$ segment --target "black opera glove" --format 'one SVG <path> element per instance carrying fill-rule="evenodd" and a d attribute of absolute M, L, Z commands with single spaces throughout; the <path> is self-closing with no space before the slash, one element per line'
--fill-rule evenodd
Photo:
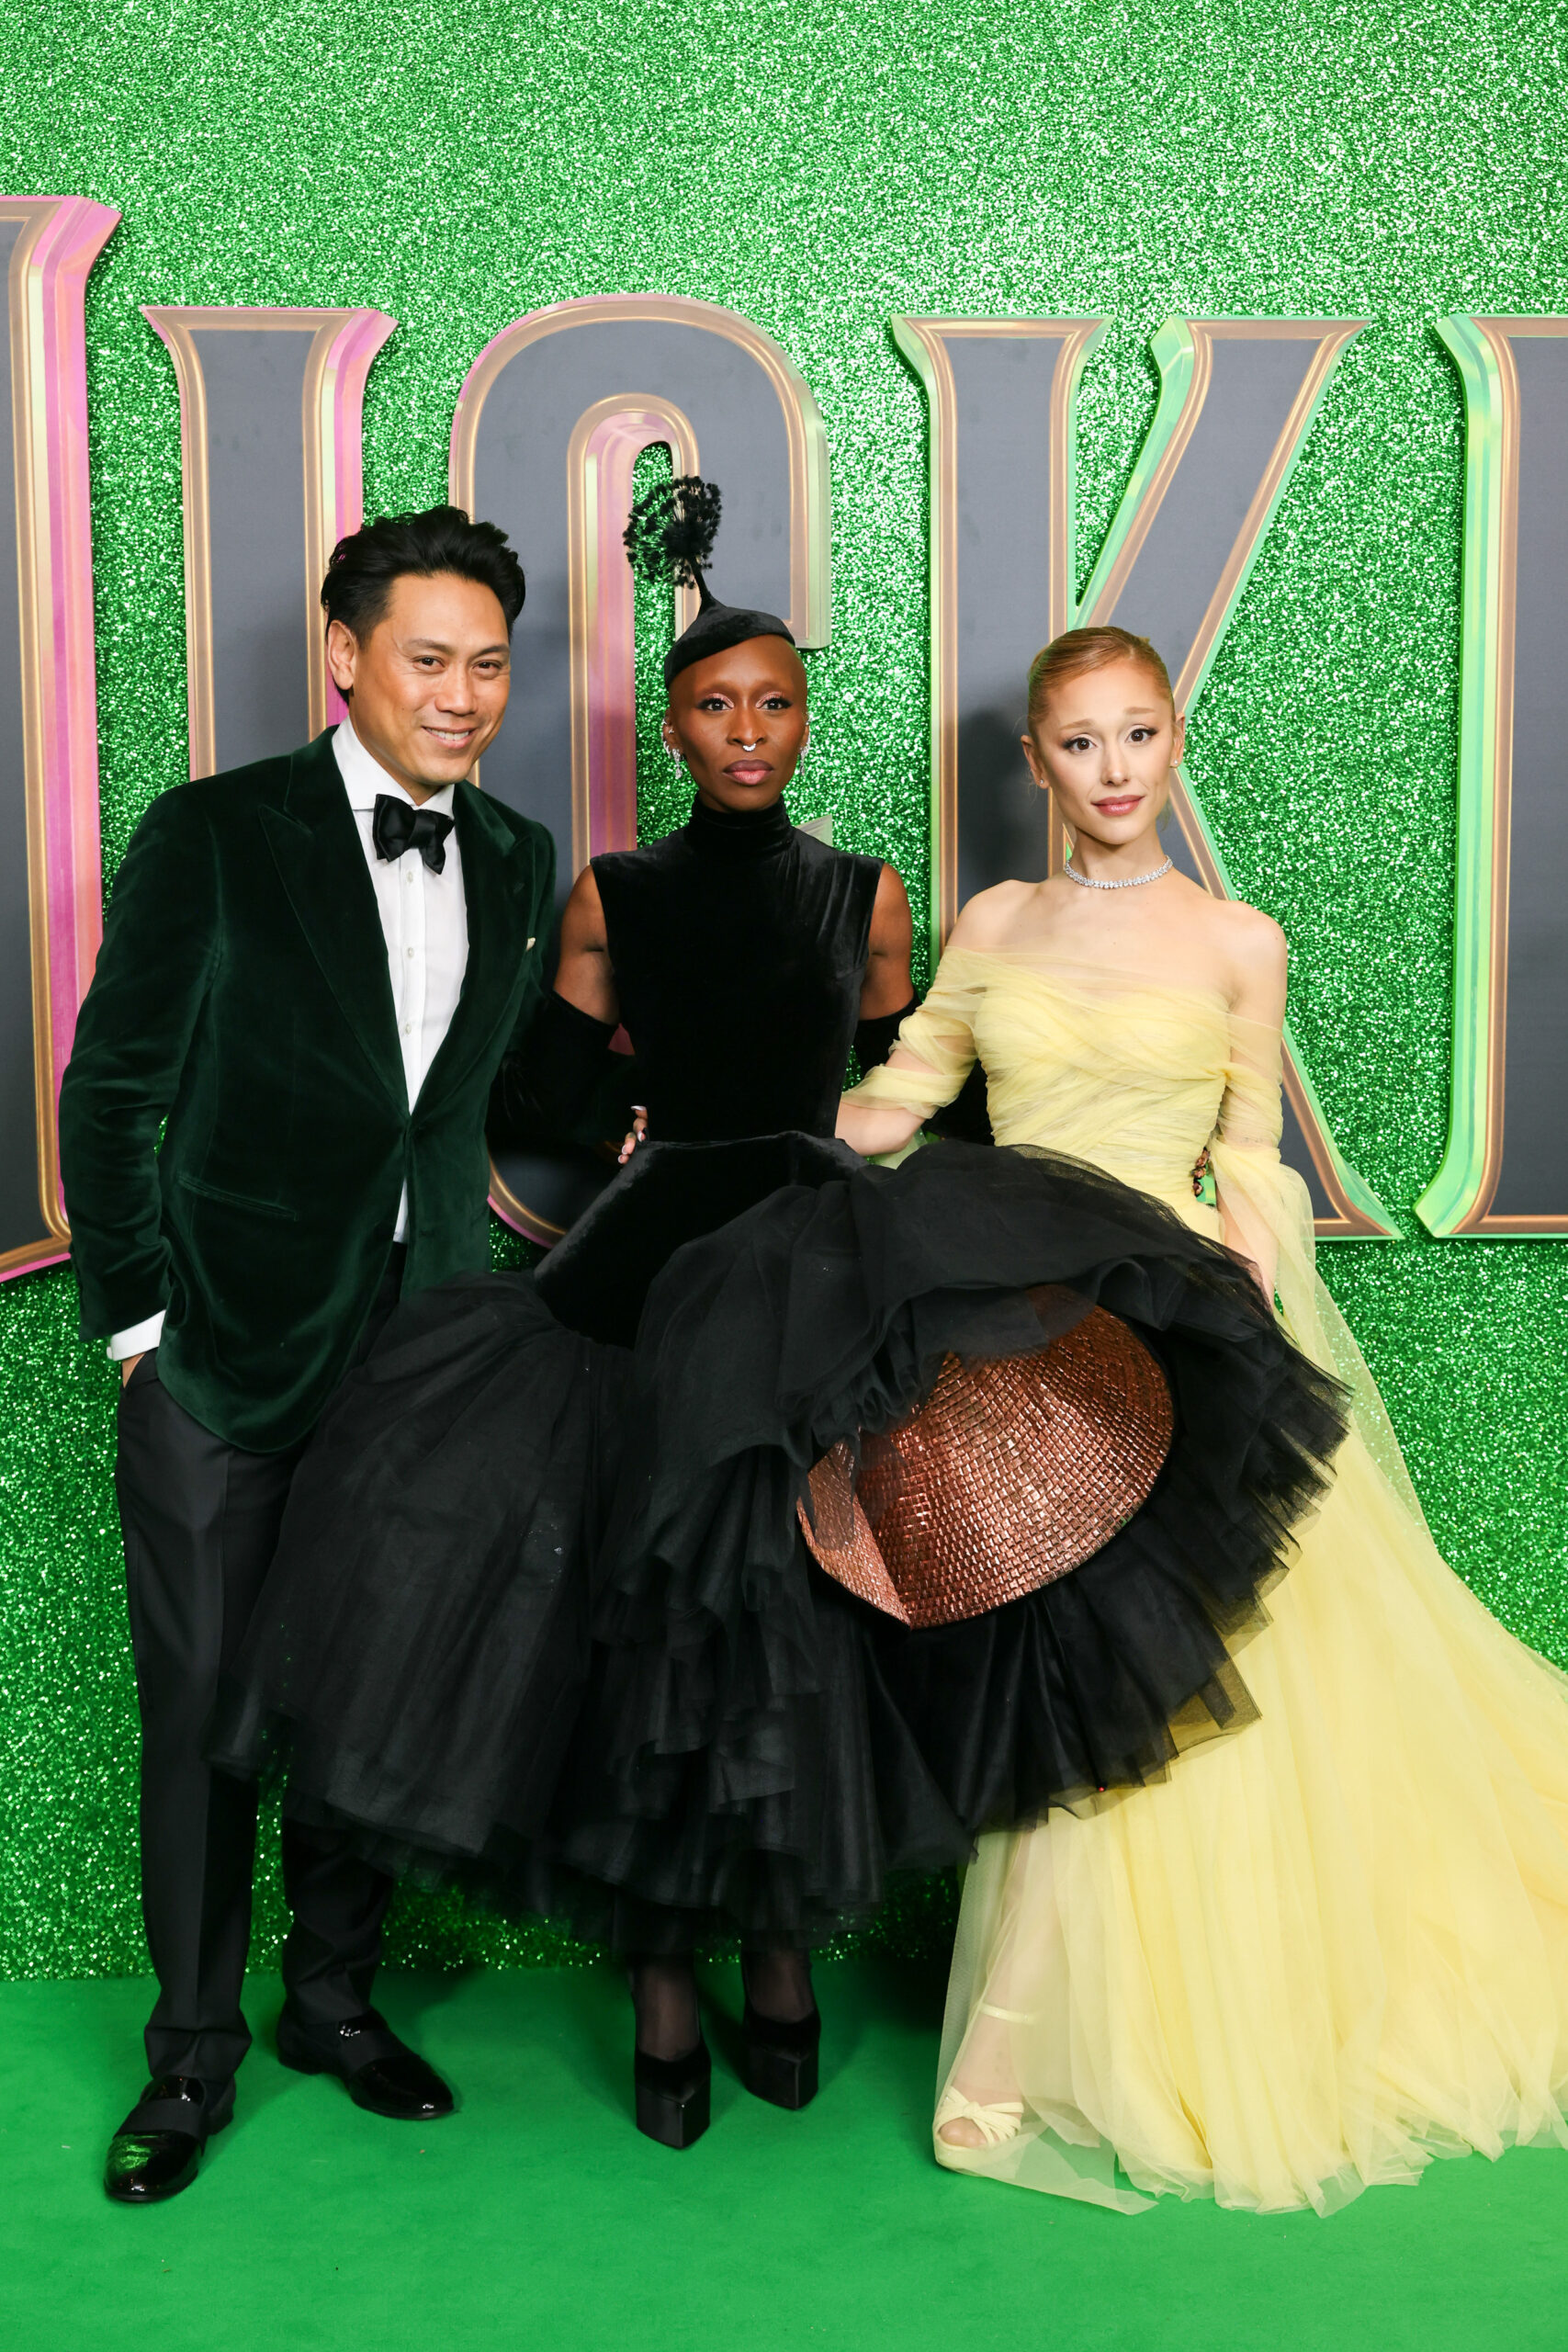
<path fill-rule="evenodd" d="M 611 1080 L 623 1077 L 627 1096 L 631 1091 L 631 1059 L 609 1051 L 617 1023 L 597 1020 L 554 992 L 544 1002 L 522 1043 L 505 1057 L 492 1087 L 487 1128 L 493 1141 L 525 1147 L 577 1140 L 578 1132 Z M 629 1121 L 622 1120 L 615 1131 L 617 1144 Z"/>
<path fill-rule="evenodd" d="M 919 999 L 912 992 L 908 1001 L 897 1011 L 890 1014 L 863 1017 L 857 1023 L 853 1041 L 856 1061 L 863 1077 L 886 1061 L 897 1042 L 899 1027 L 919 1007 Z"/>

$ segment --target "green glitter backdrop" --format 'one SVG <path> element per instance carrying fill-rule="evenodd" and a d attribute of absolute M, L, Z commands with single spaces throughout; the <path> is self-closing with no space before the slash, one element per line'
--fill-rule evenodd
<path fill-rule="evenodd" d="M 1568 1665 L 1568 1442 L 1561 1405 L 1568 1263 L 1562 1245 L 1423 1242 L 1406 1208 L 1436 1168 L 1444 1130 L 1450 985 L 1461 455 L 1459 390 L 1430 328 L 1445 311 L 1565 313 L 1562 9 L 1454 0 L 1058 0 L 1054 7 L 984 0 L 574 0 L 528 9 L 484 0 L 446 14 L 403 0 L 88 1 L 69 10 L 14 9 L 1 32 L 0 185 L 16 193 L 82 193 L 125 212 L 87 291 L 106 870 L 186 758 L 177 398 L 170 362 L 137 311 L 140 303 L 377 304 L 401 322 L 372 372 L 365 413 L 368 510 L 424 504 L 445 493 L 448 426 L 458 384 L 484 342 L 519 313 L 568 296 L 651 289 L 730 304 L 787 346 L 819 400 L 834 456 L 834 644 L 810 659 L 814 740 L 796 813 L 833 812 L 840 843 L 891 855 L 923 899 L 927 759 L 925 412 L 886 328 L 890 312 L 1107 314 L 1114 323 L 1084 381 L 1080 560 L 1085 574 L 1155 405 L 1147 339 L 1166 313 L 1365 315 L 1290 486 L 1193 726 L 1190 764 L 1239 887 L 1286 924 L 1298 1031 L 1342 1144 L 1405 1225 L 1405 1244 L 1333 1247 L 1325 1270 L 1382 1382 L 1440 1543 L 1509 1625 Z M 114 1374 L 75 1339 L 74 1287 L 62 1270 L 1 1289 L 0 1973 L 78 1974 L 145 1967 L 134 1889 L 135 1732 L 110 1474 Z M 401 1956 L 558 1961 L 571 1948 L 417 1899 L 399 1912 Z M 884 1931 L 905 1946 L 942 1932 L 938 1888 L 906 1905 Z M 258 1958 L 274 1949 L 279 1915 L 270 1889 L 258 1912 Z M 648 820 L 678 818 L 663 773 Z"/>

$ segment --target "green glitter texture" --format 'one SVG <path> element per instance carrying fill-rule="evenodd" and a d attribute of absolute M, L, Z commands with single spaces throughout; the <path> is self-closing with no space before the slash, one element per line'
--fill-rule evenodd
<path fill-rule="evenodd" d="M 1065 0 L 1050 10 L 1001 0 L 570 0 L 528 11 L 487 1 L 441 15 L 392 0 L 240 0 L 224 11 L 175 0 L 92 1 L 6 17 L 0 183 L 15 193 L 79 192 L 125 211 L 87 291 L 106 871 L 151 798 L 184 775 L 186 731 L 177 399 L 169 358 L 139 314 L 140 303 L 377 304 L 401 322 L 372 370 L 366 405 L 366 494 L 372 513 L 440 498 L 454 397 L 480 345 L 518 314 L 572 295 L 651 289 L 732 305 L 789 349 L 821 404 L 834 459 L 834 641 L 809 658 L 814 733 L 795 813 L 833 813 L 840 844 L 893 857 L 924 910 L 928 769 L 926 414 L 886 328 L 890 312 L 1109 316 L 1082 391 L 1080 567 L 1087 572 L 1155 403 L 1147 339 L 1166 314 L 1361 316 L 1226 639 L 1191 734 L 1190 765 L 1239 888 L 1282 921 L 1292 943 L 1297 1030 L 1343 1147 L 1404 1222 L 1404 1244 L 1337 1246 L 1325 1267 L 1382 1385 L 1438 1539 L 1454 1565 L 1513 1629 L 1568 1665 L 1568 1254 L 1559 1245 L 1423 1241 L 1407 1209 L 1438 1164 L 1444 1130 L 1450 1008 L 1461 433 L 1458 385 L 1430 328 L 1443 311 L 1567 313 L 1562 15 L 1540 6 L 1378 0 Z M 136 1732 L 111 1483 L 114 1374 L 76 1339 L 73 1282 L 56 1271 L 1 1289 L 0 1569 L 0 1973 L 85 1974 L 146 1967 L 135 1894 Z M 400 1957 L 560 1963 L 574 1948 L 411 1896 L 397 1916 Z M 642 613 L 645 829 L 680 820 L 684 800 L 652 735 L 657 611 Z M 914 1890 L 879 1932 L 908 1950 L 945 1931 L 947 1890 Z M 256 1958 L 275 1951 L 280 1913 L 265 1869 Z"/>

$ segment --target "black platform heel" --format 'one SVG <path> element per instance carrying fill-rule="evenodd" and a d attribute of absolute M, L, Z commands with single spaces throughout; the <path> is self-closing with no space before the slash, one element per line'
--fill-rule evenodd
<path fill-rule="evenodd" d="M 748 1997 L 744 2011 L 742 2072 L 745 2086 L 755 2096 L 790 2111 L 804 2109 L 816 2097 L 818 2086 L 821 2017 L 815 2007 L 807 2017 L 795 2021 L 776 2020 L 759 2014 Z"/>
<path fill-rule="evenodd" d="M 633 2053 L 637 2126 L 639 2132 L 670 2149 L 681 2150 L 692 2146 L 707 2130 L 710 2120 L 711 2060 L 705 2041 L 701 2039 L 694 2050 L 679 2059 L 660 2060 L 638 2049 Z"/>
<path fill-rule="evenodd" d="M 702 2032 L 691 1962 L 688 1954 L 636 1957 L 626 1966 L 637 2022 L 637 2041 L 633 2052 L 637 2129 L 662 2145 L 678 2150 L 692 2146 L 708 2128 L 710 2117 L 711 2057 Z M 694 2030 L 696 2040 L 687 2051 L 673 2058 L 660 2058 L 641 2046 L 641 2037 L 665 2043 Z"/>

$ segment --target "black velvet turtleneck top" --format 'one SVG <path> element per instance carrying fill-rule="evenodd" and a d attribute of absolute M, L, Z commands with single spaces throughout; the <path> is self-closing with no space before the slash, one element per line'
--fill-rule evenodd
<path fill-rule="evenodd" d="M 764 810 L 719 813 L 696 801 L 687 826 L 642 850 L 604 854 L 592 860 L 623 1022 L 637 1053 L 639 1091 L 649 1105 L 650 1136 L 670 1141 L 718 1141 L 794 1129 L 831 1136 L 868 959 L 871 917 L 882 868 L 877 859 L 838 851 L 794 827 L 783 798 Z"/>

